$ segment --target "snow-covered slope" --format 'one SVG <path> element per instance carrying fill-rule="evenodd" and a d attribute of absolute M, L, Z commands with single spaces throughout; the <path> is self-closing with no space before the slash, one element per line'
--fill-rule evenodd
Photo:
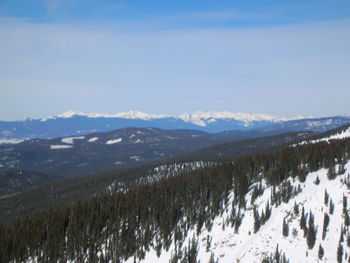
<path fill-rule="evenodd" d="M 263 188 L 263 193 L 251 203 L 254 186 L 246 196 L 247 205 L 243 212 L 241 224 L 237 231 L 228 221 L 232 213 L 232 208 L 233 194 L 223 215 L 215 219 L 211 231 L 202 230 L 198 236 L 195 229 L 190 230 L 183 247 L 187 246 L 192 238 L 198 239 L 198 252 L 197 259 L 201 262 L 210 262 L 211 256 L 216 262 L 225 263 L 246 263 L 260 262 L 268 256 L 274 256 L 277 247 L 281 254 L 294 263 L 337 262 L 337 251 L 340 243 L 343 249 L 342 259 L 344 263 L 350 252 L 347 239 L 350 233 L 349 228 L 344 222 L 344 199 L 348 200 L 350 196 L 349 187 L 350 162 L 348 162 L 343 173 L 332 180 L 328 180 L 326 168 L 306 175 L 306 181 L 302 183 L 297 179 L 288 179 L 290 184 L 296 191 L 288 201 L 271 207 L 271 214 L 266 223 L 261 225 L 259 230 L 255 233 L 254 218 L 254 209 L 261 215 L 266 211 L 266 205 L 271 204 L 271 197 L 274 190 L 272 187 L 267 187 L 264 181 L 254 184 Z M 316 230 L 316 240 L 312 248 L 308 247 L 307 240 L 300 226 L 300 222 L 302 215 L 302 210 L 304 210 L 307 226 L 311 213 L 314 220 L 314 226 Z M 145 259 L 141 261 L 147 263 L 168 262 L 175 252 L 174 243 L 168 251 L 162 251 L 158 258 L 156 251 L 151 249 L 146 255 Z M 323 226 L 325 214 L 329 216 L 330 222 L 323 237 Z M 282 232 L 284 219 L 288 226 L 288 233 L 285 237 Z M 323 259 L 319 259 L 319 249 L 321 245 L 324 251 Z M 327 203 L 325 201 L 325 192 L 329 195 Z M 339 241 L 342 232 L 345 240 Z M 132 263 L 134 259 L 130 258 L 125 262 Z M 335 207 L 332 213 L 332 203 Z M 278 192 L 281 189 L 274 189 Z M 236 214 L 239 213 L 237 208 Z"/>
<path fill-rule="evenodd" d="M 330 132 L 321 137 L 316 139 L 312 139 L 300 142 L 299 145 L 301 145 L 309 143 L 328 142 L 332 141 L 333 140 L 338 140 L 345 139 L 350 137 L 350 126 L 344 126 L 346 127 L 339 128 L 332 132 Z"/>
<path fill-rule="evenodd" d="M 348 138 L 350 137 L 350 127 L 349 127 L 346 129 L 331 135 L 327 137 L 322 138 L 317 140 L 312 140 L 313 143 L 316 143 L 321 141 L 325 141 L 329 142 L 331 140 L 336 140 Z"/>

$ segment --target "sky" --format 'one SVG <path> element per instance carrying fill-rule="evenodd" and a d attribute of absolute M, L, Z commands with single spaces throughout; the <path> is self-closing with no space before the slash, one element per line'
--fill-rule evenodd
<path fill-rule="evenodd" d="M 209 111 L 256 112 L 288 117 L 301 115 L 312 116 L 350 115 L 349 101 L 350 95 L 350 0 L 249 0 L 179 0 L 175 1 L 97 0 L 0 0 L 0 120 L 16 120 L 25 117 L 40 118 L 72 110 L 85 112 L 114 113 L 131 110 L 174 115 L 198 110 Z"/>

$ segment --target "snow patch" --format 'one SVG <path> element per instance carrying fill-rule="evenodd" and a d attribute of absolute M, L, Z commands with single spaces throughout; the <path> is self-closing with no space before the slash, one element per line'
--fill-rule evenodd
<path fill-rule="evenodd" d="M 92 137 L 94 138 L 91 138 L 87 141 L 91 143 L 92 142 L 94 142 L 100 139 L 97 137 Z"/>
<path fill-rule="evenodd" d="M 24 139 L 0 139 L 0 144 L 16 144 L 20 143 L 24 141 Z"/>
<path fill-rule="evenodd" d="M 130 159 L 135 161 L 139 161 L 142 160 L 142 157 L 138 156 L 130 156 Z"/>
<path fill-rule="evenodd" d="M 60 141 L 62 141 L 62 143 L 73 144 L 74 142 L 74 140 L 81 140 L 85 138 L 84 136 L 78 136 L 74 137 L 70 137 L 64 138 Z"/>
<path fill-rule="evenodd" d="M 66 149 L 73 148 L 73 146 L 71 145 L 50 145 L 50 149 L 52 150 L 59 149 Z"/>
<path fill-rule="evenodd" d="M 118 138 L 116 139 L 108 140 L 106 143 L 107 145 L 119 143 L 122 141 L 122 138 Z"/>

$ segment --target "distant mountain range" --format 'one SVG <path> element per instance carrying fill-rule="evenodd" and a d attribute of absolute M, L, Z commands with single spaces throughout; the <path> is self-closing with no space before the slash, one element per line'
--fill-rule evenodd
<path fill-rule="evenodd" d="M 150 114 L 134 111 L 112 114 L 96 114 L 98 113 L 87 114 L 80 112 L 70 111 L 57 116 L 52 116 L 42 119 L 33 119 L 27 118 L 20 121 L 0 121 L 0 143 L 17 143 L 24 140 L 36 138 L 46 139 L 59 137 L 70 136 L 84 135 L 96 132 L 106 132 L 118 129 L 131 127 L 144 128 L 150 127 L 164 129 L 184 129 L 197 130 L 212 133 L 216 133 L 226 131 L 240 130 L 244 131 L 251 130 L 271 131 L 280 130 L 284 132 L 297 131 L 316 131 L 321 132 L 339 127 L 350 123 L 350 117 L 346 116 L 339 116 L 316 118 L 310 118 L 300 117 L 289 119 L 274 116 L 266 114 L 246 113 L 218 112 L 202 112 L 186 113 L 175 116 Z"/>

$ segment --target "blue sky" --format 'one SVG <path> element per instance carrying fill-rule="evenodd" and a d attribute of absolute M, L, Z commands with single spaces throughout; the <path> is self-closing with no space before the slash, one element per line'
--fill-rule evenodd
<path fill-rule="evenodd" d="M 147 112 L 174 114 L 199 110 L 227 110 L 235 112 L 260 112 L 289 117 L 297 115 L 327 115 L 350 114 L 348 99 L 350 95 L 350 0 L 288 1 L 231 1 L 210 0 L 162 1 L 19 0 L 0 0 L 0 119 L 5 120 L 19 119 L 28 116 L 37 118 L 60 113 L 72 109 L 87 112 L 113 113 L 133 109 Z"/>

